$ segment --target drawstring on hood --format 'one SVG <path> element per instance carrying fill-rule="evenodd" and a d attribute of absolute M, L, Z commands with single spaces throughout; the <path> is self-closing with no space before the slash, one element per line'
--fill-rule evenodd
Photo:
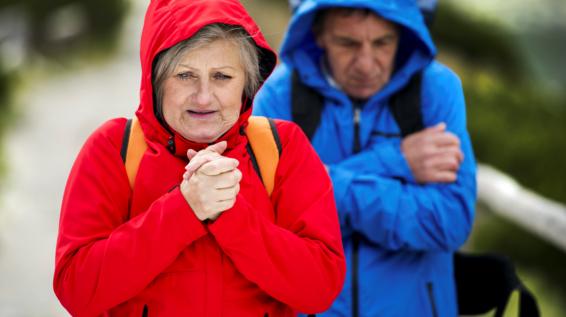
<path fill-rule="evenodd" d="M 167 126 L 162 118 L 158 117 L 152 77 L 154 63 L 157 56 L 178 43 L 191 37 L 206 25 L 217 23 L 240 26 L 248 33 L 255 44 L 258 51 L 260 74 L 260 85 L 266 79 L 273 70 L 276 64 L 276 56 L 261 33 L 259 28 L 248 14 L 240 2 L 235 0 L 154 0 L 150 3 L 145 17 L 141 43 L 141 52 L 142 76 L 140 92 L 140 104 L 136 113 L 147 140 L 150 148 L 152 143 L 160 144 L 176 155 L 184 156 L 189 148 L 197 150 L 205 148 L 209 144 L 201 144 L 187 140 Z M 234 126 L 225 133 L 218 141 L 225 139 L 228 143 L 228 148 L 233 148 L 238 142 L 240 127 L 245 126 L 251 113 L 251 107 L 254 96 L 247 96 L 243 101 L 241 114 Z"/>

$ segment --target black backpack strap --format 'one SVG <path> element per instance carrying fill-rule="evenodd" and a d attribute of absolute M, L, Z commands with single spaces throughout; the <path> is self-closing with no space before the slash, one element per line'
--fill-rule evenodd
<path fill-rule="evenodd" d="M 532 293 L 521 283 L 520 290 L 520 295 L 519 316 L 522 317 L 532 316 L 535 317 L 539 317 L 540 313 L 536 299 Z"/>
<path fill-rule="evenodd" d="M 400 128 L 402 137 L 424 129 L 421 107 L 421 95 L 422 75 L 422 71 L 419 71 L 412 76 L 407 86 L 402 89 L 391 97 L 389 104 L 390 110 Z"/>
<path fill-rule="evenodd" d="M 495 308 L 495 317 L 502 317 L 513 290 L 518 290 L 520 293 L 520 302 L 519 317 L 537 317 L 540 315 L 536 300 L 530 292 L 522 283 L 516 273 L 512 262 L 507 258 L 501 255 L 487 254 L 475 255 L 458 252 L 454 254 L 454 266 L 459 310 L 459 314 L 464 315 L 473 315 L 484 314 Z"/>
<path fill-rule="evenodd" d="M 279 134 L 274 119 L 270 118 L 267 118 L 269 123 L 270 128 L 273 135 L 274 140 L 277 147 L 278 153 L 280 157 L 281 155 L 282 149 L 282 145 L 281 143 Z"/>
<path fill-rule="evenodd" d="M 305 85 L 301 82 L 298 72 L 295 69 L 292 74 L 291 100 L 292 120 L 300 126 L 310 141 L 319 125 L 324 104 L 324 97 L 312 88 Z"/>
<path fill-rule="evenodd" d="M 401 135 L 404 137 L 410 134 L 424 129 L 421 107 L 421 98 L 422 70 L 412 76 L 407 86 L 402 89 L 391 97 L 389 105 L 392 113 L 401 131 Z M 295 70 L 292 75 L 291 103 L 292 113 L 292 120 L 299 125 L 310 140 L 311 140 L 321 120 L 321 115 L 324 105 L 324 97 L 312 88 L 305 85 L 301 81 L 298 72 Z"/>
<path fill-rule="evenodd" d="M 264 181 L 258 164 L 257 159 L 249 142 L 246 146 L 246 149 L 249 155 L 254 169 L 256 173 L 259 177 L 262 182 Z"/>
<path fill-rule="evenodd" d="M 120 152 L 123 163 L 127 162 L 126 161 L 127 152 L 128 148 L 130 133 L 132 123 L 132 119 L 128 119 L 125 126 L 123 139 L 122 141 L 121 150 Z"/>

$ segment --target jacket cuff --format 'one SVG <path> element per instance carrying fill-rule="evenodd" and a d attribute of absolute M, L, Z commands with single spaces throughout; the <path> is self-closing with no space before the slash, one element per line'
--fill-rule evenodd
<path fill-rule="evenodd" d="M 179 187 L 177 187 L 166 196 L 167 204 L 166 203 L 168 209 L 175 213 L 177 220 L 176 222 L 180 224 L 184 224 L 184 226 L 180 226 L 182 234 L 186 235 L 187 241 L 194 241 L 207 234 L 208 232 L 205 226 L 196 216 L 194 212 L 184 197 Z"/>
<path fill-rule="evenodd" d="M 238 244 L 240 239 L 244 236 L 249 236 L 249 234 L 258 230 L 253 228 L 258 226 L 258 219 L 251 214 L 250 215 L 251 209 L 240 199 L 242 199 L 239 195 L 235 204 L 231 209 L 224 212 L 214 221 L 208 225 L 208 229 L 211 233 L 221 245 L 228 243 L 232 244 L 234 243 Z"/>

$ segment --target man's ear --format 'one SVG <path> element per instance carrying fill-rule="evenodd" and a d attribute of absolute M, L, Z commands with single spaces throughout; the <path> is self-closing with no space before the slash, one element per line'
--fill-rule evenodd
<path fill-rule="evenodd" d="M 324 33 L 322 32 L 318 33 L 313 32 L 313 35 L 315 39 L 316 44 L 320 47 L 320 48 L 325 49 L 326 45 L 324 35 L 323 37 Z"/>

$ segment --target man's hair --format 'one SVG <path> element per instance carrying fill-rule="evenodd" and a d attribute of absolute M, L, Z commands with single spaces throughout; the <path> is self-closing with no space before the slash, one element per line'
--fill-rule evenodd
<path fill-rule="evenodd" d="M 313 33 L 317 36 L 323 33 L 324 29 L 324 24 L 327 16 L 331 13 L 335 13 L 341 16 L 348 17 L 346 16 L 358 15 L 365 18 L 370 15 L 376 15 L 375 12 L 368 8 L 360 8 L 338 7 L 333 7 L 335 8 L 330 8 L 319 10 L 316 14 L 312 25 L 312 29 Z"/>
<path fill-rule="evenodd" d="M 163 89 L 163 84 L 166 78 L 168 78 L 180 62 L 183 57 L 190 51 L 196 49 L 201 48 L 218 40 L 227 40 L 234 44 L 239 48 L 240 58 L 245 74 L 245 82 L 244 93 L 248 98 L 252 98 L 258 89 L 261 78 L 259 66 L 258 50 L 255 43 L 246 31 L 240 26 L 229 25 L 220 23 L 216 23 L 205 26 L 201 29 L 193 36 L 160 53 L 156 58 L 154 62 L 152 83 L 155 97 L 156 97 L 156 109 L 159 118 L 162 111 Z"/>

